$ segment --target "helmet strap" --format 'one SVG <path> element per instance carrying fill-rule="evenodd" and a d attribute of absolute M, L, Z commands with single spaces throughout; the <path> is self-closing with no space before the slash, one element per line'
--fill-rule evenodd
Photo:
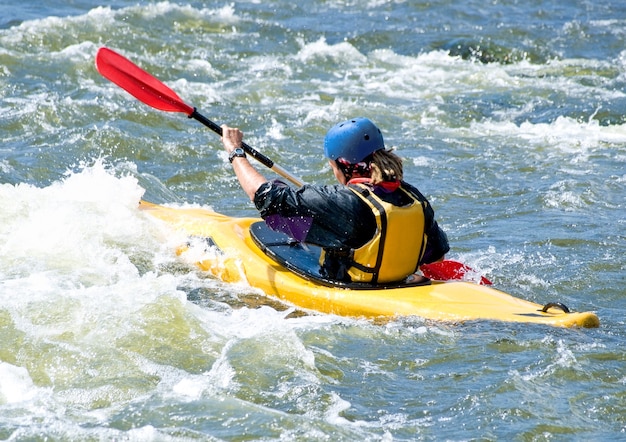
<path fill-rule="evenodd" d="M 367 177 L 370 175 L 371 167 L 371 156 L 369 156 L 362 161 L 354 164 L 349 162 L 343 158 L 339 158 L 335 161 L 340 170 L 342 171 L 345 177 L 349 180 L 354 177 Z"/>

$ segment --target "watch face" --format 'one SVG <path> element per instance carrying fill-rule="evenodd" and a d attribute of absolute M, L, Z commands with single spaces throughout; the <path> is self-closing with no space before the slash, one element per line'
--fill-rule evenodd
<path fill-rule="evenodd" d="M 229 160 L 232 164 L 233 159 L 236 157 L 246 157 L 245 150 L 244 152 L 243 148 L 237 148 L 232 151 L 231 152 L 229 156 Z"/>

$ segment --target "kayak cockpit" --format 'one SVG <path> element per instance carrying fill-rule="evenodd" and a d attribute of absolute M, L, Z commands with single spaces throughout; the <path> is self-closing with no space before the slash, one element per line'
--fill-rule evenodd
<path fill-rule="evenodd" d="M 331 279 L 322 274 L 320 263 L 321 247 L 302 243 L 295 240 L 284 233 L 272 230 L 264 221 L 258 221 L 251 224 L 249 229 L 250 235 L 255 245 L 269 257 L 283 267 L 307 280 L 324 286 L 360 290 L 382 289 L 430 285 L 431 281 L 427 279 L 421 279 L 415 282 L 408 283 L 403 281 L 393 283 L 377 284 L 362 282 L 344 282 Z"/>

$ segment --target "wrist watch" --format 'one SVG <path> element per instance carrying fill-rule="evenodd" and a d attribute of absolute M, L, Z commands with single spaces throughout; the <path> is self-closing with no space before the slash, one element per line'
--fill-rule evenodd
<path fill-rule="evenodd" d="M 235 157 L 239 157 L 246 158 L 246 154 L 243 148 L 239 147 L 230 152 L 228 159 L 229 157 L 229 162 L 232 163 Z"/>

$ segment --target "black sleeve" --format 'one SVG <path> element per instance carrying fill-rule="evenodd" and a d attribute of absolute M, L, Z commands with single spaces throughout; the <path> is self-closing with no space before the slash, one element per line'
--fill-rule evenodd
<path fill-rule="evenodd" d="M 326 248 L 358 248 L 372 238 L 376 229 L 376 222 L 374 216 L 368 206 L 350 190 L 341 185 L 325 186 L 304 185 L 296 190 L 279 180 L 265 182 L 257 191 L 254 198 L 254 203 L 261 215 L 267 222 L 270 217 L 280 217 L 284 219 L 291 219 L 298 218 L 301 224 L 310 223 L 305 241 Z"/>
<path fill-rule="evenodd" d="M 450 249 L 446 233 L 439 227 L 437 222 L 433 221 L 430 229 L 426 233 L 428 238 L 426 248 L 421 263 L 424 264 L 435 262 L 444 257 L 444 256 Z"/>

